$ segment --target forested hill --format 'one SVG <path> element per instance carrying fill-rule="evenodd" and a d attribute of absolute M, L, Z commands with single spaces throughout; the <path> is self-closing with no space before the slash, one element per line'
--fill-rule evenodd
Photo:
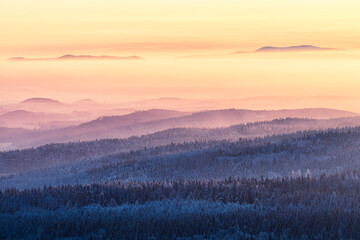
<path fill-rule="evenodd" d="M 290 118 L 236 125 L 225 128 L 176 128 L 145 135 L 138 137 L 133 137 L 121 139 L 105 139 L 93 141 L 63 143 L 57 144 L 49 144 L 35 148 L 2 152 L 0 152 L 0 174 L 10 174 L 53 167 L 67 164 L 86 159 L 99 157 L 121 152 L 166 145 L 173 143 L 178 143 L 200 141 L 206 141 L 223 140 L 236 141 L 240 138 L 252 138 L 283 134 L 293 133 L 298 131 L 334 128 L 345 126 L 355 126 L 360 125 L 360 118 L 356 117 L 344 118 L 325 120 Z"/>
<path fill-rule="evenodd" d="M 351 112 L 322 108 L 312 108 L 308 109 L 266 110 L 226 109 L 196 112 L 194 113 L 179 112 L 167 110 L 151 110 L 131 113 L 126 115 L 109 117 L 102 117 L 90 122 L 75 126 L 57 128 L 32 130 L 31 132 L 25 132 L 19 136 L 7 135 L 0 136 L 0 143 L 6 143 L 13 149 L 21 149 L 43 145 L 49 143 L 64 143 L 72 141 L 88 141 L 106 138 L 124 138 L 143 135 L 174 128 L 208 128 L 227 127 L 240 124 L 262 121 L 270 121 L 275 119 L 288 118 L 331 119 L 338 118 L 351 117 L 360 119 L 359 115 Z"/>
<path fill-rule="evenodd" d="M 314 130 L 331 126 L 336 127 L 347 121 L 348 125 L 356 124 L 356 118 L 327 120 L 285 119 L 247 124 L 215 129 L 177 128 L 143 136 L 124 139 L 106 139 L 96 141 L 46 145 L 38 148 L 0 153 L 0 239 L 112 239 L 181 240 L 254 239 L 258 240 L 283 239 L 357 239 L 360 229 L 359 181 L 360 169 L 360 127 L 351 127 Z"/>
<path fill-rule="evenodd" d="M 205 239 L 209 240 L 228 239 L 254 239 L 258 240 L 285 239 L 358 239 L 360 218 L 360 205 L 358 200 L 360 185 L 355 170 L 348 174 L 328 176 L 323 175 L 319 178 L 306 177 L 265 179 L 256 179 L 230 178 L 225 180 L 181 181 L 110 182 L 102 184 L 49 187 L 39 190 L 34 189 L 22 191 L 11 189 L 0 192 L 0 239 L 145 239 L 176 240 Z"/>
<path fill-rule="evenodd" d="M 241 139 L 235 142 L 225 140 L 213 141 L 199 141 L 151 147 L 94 158 L 88 158 L 42 169 L 37 169 L 13 175 L 4 174 L 0 183 L 0 188 L 13 186 L 18 188 L 35 187 L 46 185 L 52 185 L 82 183 L 91 183 L 117 179 L 124 181 L 131 179 L 140 180 L 160 180 L 169 179 L 173 180 L 186 179 L 223 179 L 231 176 L 250 177 L 274 177 L 301 176 L 307 174 L 317 177 L 324 173 L 329 174 L 336 174 L 360 168 L 360 127 L 352 128 L 334 129 L 319 131 L 309 131 L 252 139 Z M 21 158 L 21 152 L 3 153 L 1 158 L 2 166 L 22 166 L 26 164 L 41 164 L 41 159 L 35 156 L 31 158 Z M 71 148 L 74 152 L 77 149 Z"/>

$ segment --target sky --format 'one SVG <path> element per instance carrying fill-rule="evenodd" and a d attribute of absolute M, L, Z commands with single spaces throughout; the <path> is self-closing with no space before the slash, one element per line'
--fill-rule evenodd
<path fill-rule="evenodd" d="M 360 112 L 359 102 L 360 78 L 360 2 L 355 0 L 301 0 L 277 0 L 273 1 L 263 0 L 244 1 L 222 0 L 174 1 L 156 0 L 152 1 L 78 0 L 0 0 L 0 103 L 20 101 L 30 97 L 48 97 L 66 101 L 73 101 L 84 98 L 92 98 L 99 101 L 115 102 L 164 97 L 177 97 L 199 99 L 230 99 L 263 97 L 307 99 L 305 106 L 341 108 Z M 295 45 L 313 45 L 321 47 L 339 49 L 335 51 L 297 53 L 257 53 L 231 54 L 237 51 L 253 51 L 264 46 L 286 47 Z M 11 57 L 41 58 L 53 58 L 68 54 L 78 55 L 139 56 L 145 60 L 77 60 L 9 61 Z M 274 101 L 273 106 L 267 103 L 266 108 L 282 107 Z M 304 103 L 296 101 L 292 107 L 304 107 Z M 183 57 L 201 55 L 200 57 Z"/>

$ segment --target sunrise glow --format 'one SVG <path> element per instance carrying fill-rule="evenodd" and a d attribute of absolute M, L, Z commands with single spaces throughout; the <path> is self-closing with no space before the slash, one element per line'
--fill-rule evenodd
<path fill-rule="evenodd" d="M 281 97 L 306 99 L 305 104 L 328 107 L 340 107 L 359 112 L 357 94 L 360 89 L 359 78 L 360 54 L 359 49 L 360 25 L 360 1 L 350 0 L 341 2 L 333 0 L 308 1 L 266 1 L 262 0 L 250 1 L 122 1 L 109 0 L 103 1 L 47 1 L 43 0 L 25 1 L 14 1 L 0 0 L 0 50 L 1 58 L 0 85 L 0 102 L 18 101 L 31 96 L 52 97 L 66 101 L 72 101 L 86 97 L 109 102 L 165 97 L 174 97 L 202 99 L 238 99 L 252 97 Z M 13 57 L 36 58 L 55 58 L 66 54 L 122 57 L 137 56 L 145 59 L 140 61 L 95 60 L 91 61 L 8 61 Z M 283 47 L 309 45 L 338 50 L 315 52 L 257 53 L 231 54 L 238 51 L 251 52 L 265 46 Z M 266 108 L 301 107 L 301 101 L 284 104 L 274 101 L 272 106 L 267 103 Z M 325 101 L 327 95 L 336 100 Z M 321 101 L 315 98 L 321 96 Z"/>

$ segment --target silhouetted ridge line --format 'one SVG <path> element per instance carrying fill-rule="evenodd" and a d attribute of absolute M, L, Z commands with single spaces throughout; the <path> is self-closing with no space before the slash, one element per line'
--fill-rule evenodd
<path fill-rule="evenodd" d="M 65 55 L 53 58 L 33 58 L 15 57 L 11 58 L 8 60 L 23 61 L 33 61 L 52 60 L 143 60 L 143 58 L 134 55 L 130 56 L 121 57 L 115 56 L 108 56 L 104 55 L 100 56 L 86 55 L 76 55 L 68 54 L 66 55 Z"/>

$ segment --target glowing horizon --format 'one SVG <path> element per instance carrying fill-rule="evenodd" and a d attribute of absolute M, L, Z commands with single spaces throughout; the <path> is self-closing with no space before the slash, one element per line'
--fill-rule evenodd
<path fill-rule="evenodd" d="M 92 98 L 99 101 L 121 102 L 162 97 L 176 97 L 196 99 L 233 99 L 265 96 L 306 99 L 316 96 L 337 96 L 337 100 L 313 100 L 306 102 L 294 101 L 292 107 L 332 107 L 360 112 L 357 96 L 360 89 L 359 75 L 360 44 L 357 40 L 360 36 L 360 1 L 350 0 L 341 2 L 333 0 L 303 1 L 298 0 L 292 1 L 279 0 L 270 2 L 265 0 L 245 1 L 221 0 L 207 1 L 118 1 L 112 0 L 100 1 L 64 1 L 26 0 L 12 1 L 0 0 L 0 63 L 2 67 L 0 74 L 0 102 L 14 102 L 33 97 L 46 97 L 69 101 L 85 98 Z M 56 58 L 65 54 L 126 57 L 135 55 L 146 59 L 142 61 L 75 61 L 55 61 L 27 62 L 7 61 L 13 57 L 38 58 Z M 230 54 L 237 51 L 253 51 L 264 46 L 285 47 L 298 45 L 312 45 L 324 48 L 336 48 L 340 51 L 293 53 L 239 54 L 235 56 Z M 283 105 L 270 100 L 265 108 L 278 108 Z M 178 59 L 180 57 L 194 55 L 202 57 Z"/>

